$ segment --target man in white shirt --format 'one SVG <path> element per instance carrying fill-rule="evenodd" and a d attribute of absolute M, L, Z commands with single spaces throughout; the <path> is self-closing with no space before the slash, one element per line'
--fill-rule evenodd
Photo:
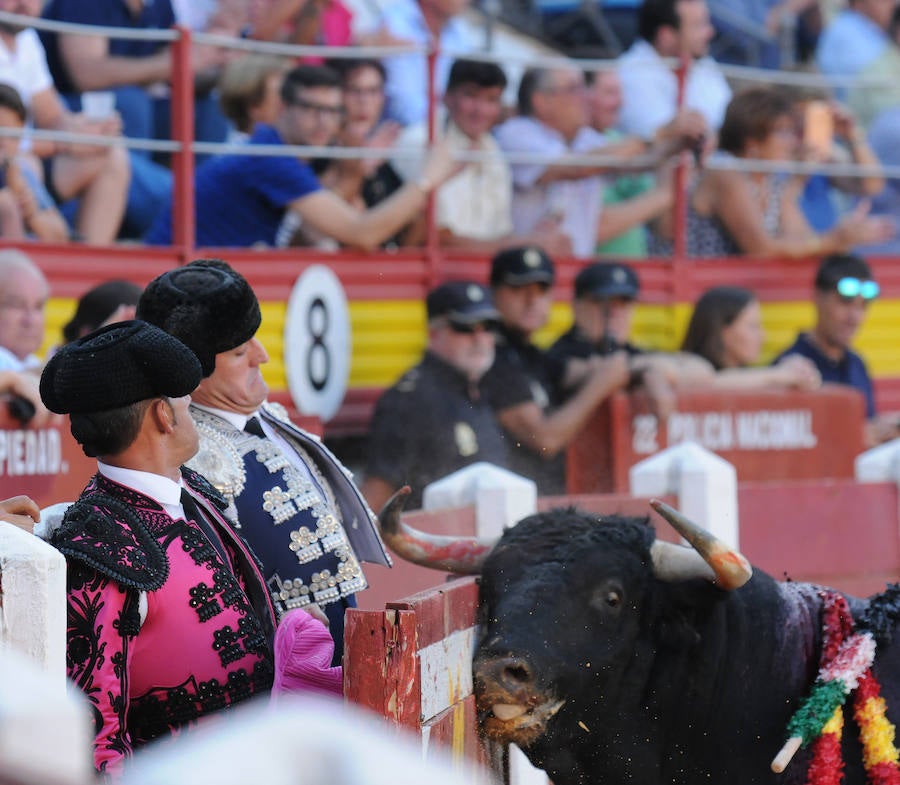
<path fill-rule="evenodd" d="M 685 106 L 702 114 L 711 134 L 718 130 L 731 97 L 731 90 L 717 64 L 708 54 L 709 43 L 714 33 L 705 0 L 645 0 L 640 10 L 639 25 L 640 37 L 619 59 L 619 73 L 622 81 L 623 101 L 620 118 L 620 129 L 627 134 L 633 134 L 647 140 L 653 139 L 657 131 L 675 118 L 678 110 L 678 81 L 673 66 L 665 62 L 665 58 L 687 58 L 689 62 L 684 102 Z"/>
<path fill-rule="evenodd" d="M 554 225 L 538 229 L 525 236 L 513 234 L 512 213 L 513 184 L 510 168 L 491 132 L 502 114 L 502 97 L 507 81 L 502 68 L 496 63 L 459 59 L 452 64 L 444 100 L 445 111 L 436 124 L 436 134 L 444 137 L 456 150 L 477 152 L 483 157 L 467 166 L 437 189 L 435 199 L 435 217 L 442 245 L 485 253 L 493 253 L 504 247 L 525 243 L 542 246 L 550 253 L 562 255 L 570 252 L 569 239 Z M 427 135 L 427 122 L 405 128 L 394 148 L 402 153 L 418 148 L 423 151 L 420 157 L 397 156 L 390 164 L 405 182 L 415 182 L 420 175 Z"/>
<path fill-rule="evenodd" d="M 35 371 L 40 369 L 41 363 L 35 353 L 43 343 L 45 326 L 44 311 L 49 294 L 49 286 L 41 270 L 22 252 L 14 249 L 0 250 L 0 371 Z"/>
<path fill-rule="evenodd" d="M 573 254 L 584 257 L 592 255 L 596 246 L 602 205 L 601 174 L 609 170 L 609 165 L 569 165 L 565 159 L 593 152 L 606 145 L 606 138 L 588 125 L 588 111 L 583 73 L 572 65 L 563 65 L 553 68 L 527 69 L 520 83 L 518 96 L 519 114 L 502 124 L 496 131 L 498 143 L 506 154 L 547 155 L 545 163 L 512 163 L 514 189 L 513 210 L 514 231 L 518 234 L 527 234 L 556 226 L 569 237 Z"/>

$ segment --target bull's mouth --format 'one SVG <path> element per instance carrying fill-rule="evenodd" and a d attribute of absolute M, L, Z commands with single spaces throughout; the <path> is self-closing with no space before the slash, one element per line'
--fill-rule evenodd
<path fill-rule="evenodd" d="M 564 706 L 565 700 L 551 700 L 532 706 L 516 703 L 489 702 L 481 701 L 481 722 L 484 733 L 489 738 L 505 743 L 514 743 L 521 747 L 530 745 L 544 734 L 548 721 Z"/>

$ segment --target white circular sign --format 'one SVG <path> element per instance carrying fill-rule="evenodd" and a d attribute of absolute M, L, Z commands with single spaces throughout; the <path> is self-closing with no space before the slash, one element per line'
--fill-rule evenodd
<path fill-rule="evenodd" d="M 345 396 L 351 357 L 351 330 L 346 296 L 338 277 L 325 265 L 313 265 L 306 269 L 296 281 L 289 299 L 286 317 L 284 340 L 284 358 L 290 395 L 296 408 L 303 414 L 317 416 L 324 422 L 332 418 L 338 410 Z"/>

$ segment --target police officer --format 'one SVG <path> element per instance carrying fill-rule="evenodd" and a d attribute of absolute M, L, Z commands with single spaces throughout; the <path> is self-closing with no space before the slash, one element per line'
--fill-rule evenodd
<path fill-rule="evenodd" d="M 541 494 L 559 494 L 565 492 L 564 449 L 581 428 L 599 403 L 627 383 L 629 371 L 626 355 L 621 352 L 579 363 L 566 363 L 549 356 L 532 342 L 532 336 L 548 322 L 553 297 L 552 288 L 555 278 L 553 261 L 538 247 L 522 247 L 504 250 L 493 257 L 490 282 L 502 323 L 497 344 L 497 358 L 483 385 L 505 433 L 510 451 L 510 469 L 535 481 Z M 554 405 L 560 387 L 573 387 L 575 393 L 561 406 Z"/>
<path fill-rule="evenodd" d="M 472 463 L 483 461 L 506 467 L 507 459 L 503 436 L 490 406 L 482 393 L 480 382 L 494 361 L 495 330 L 499 316 L 488 289 L 479 283 L 456 280 L 439 286 L 427 294 L 428 344 L 422 361 L 404 374 L 394 386 L 384 392 L 377 404 L 370 430 L 369 455 L 363 492 L 372 508 L 379 509 L 395 490 L 407 483 L 412 491 L 409 506 L 420 508 L 423 488 L 431 482 Z"/>

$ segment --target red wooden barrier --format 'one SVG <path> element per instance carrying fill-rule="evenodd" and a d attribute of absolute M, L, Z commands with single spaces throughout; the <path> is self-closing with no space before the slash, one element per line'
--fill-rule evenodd
<path fill-rule="evenodd" d="M 689 392 L 678 395 L 677 410 L 663 425 L 649 412 L 644 395 L 615 394 L 598 409 L 567 451 L 567 489 L 571 494 L 628 492 L 628 471 L 633 465 L 661 449 L 682 441 L 693 440 L 734 464 L 740 481 L 782 481 L 819 478 L 853 478 L 854 459 L 863 449 L 864 406 L 861 394 L 845 386 L 827 385 L 817 392 Z"/>
<path fill-rule="evenodd" d="M 351 701 L 368 708 L 396 724 L 420 733 L 426 751 L 433 745 L 449 751 L 457 759 L 465 758 L 488 765 L 491 757 L 478 739 L 472 689 L 471 660 L 475 639 L 475 621 L 477 601 L 477 584 L 474 578 L 462 578 L 398 601 L 391 602 L 381 611 L 348 609 L 345 626 L 345 695 Z"/>

